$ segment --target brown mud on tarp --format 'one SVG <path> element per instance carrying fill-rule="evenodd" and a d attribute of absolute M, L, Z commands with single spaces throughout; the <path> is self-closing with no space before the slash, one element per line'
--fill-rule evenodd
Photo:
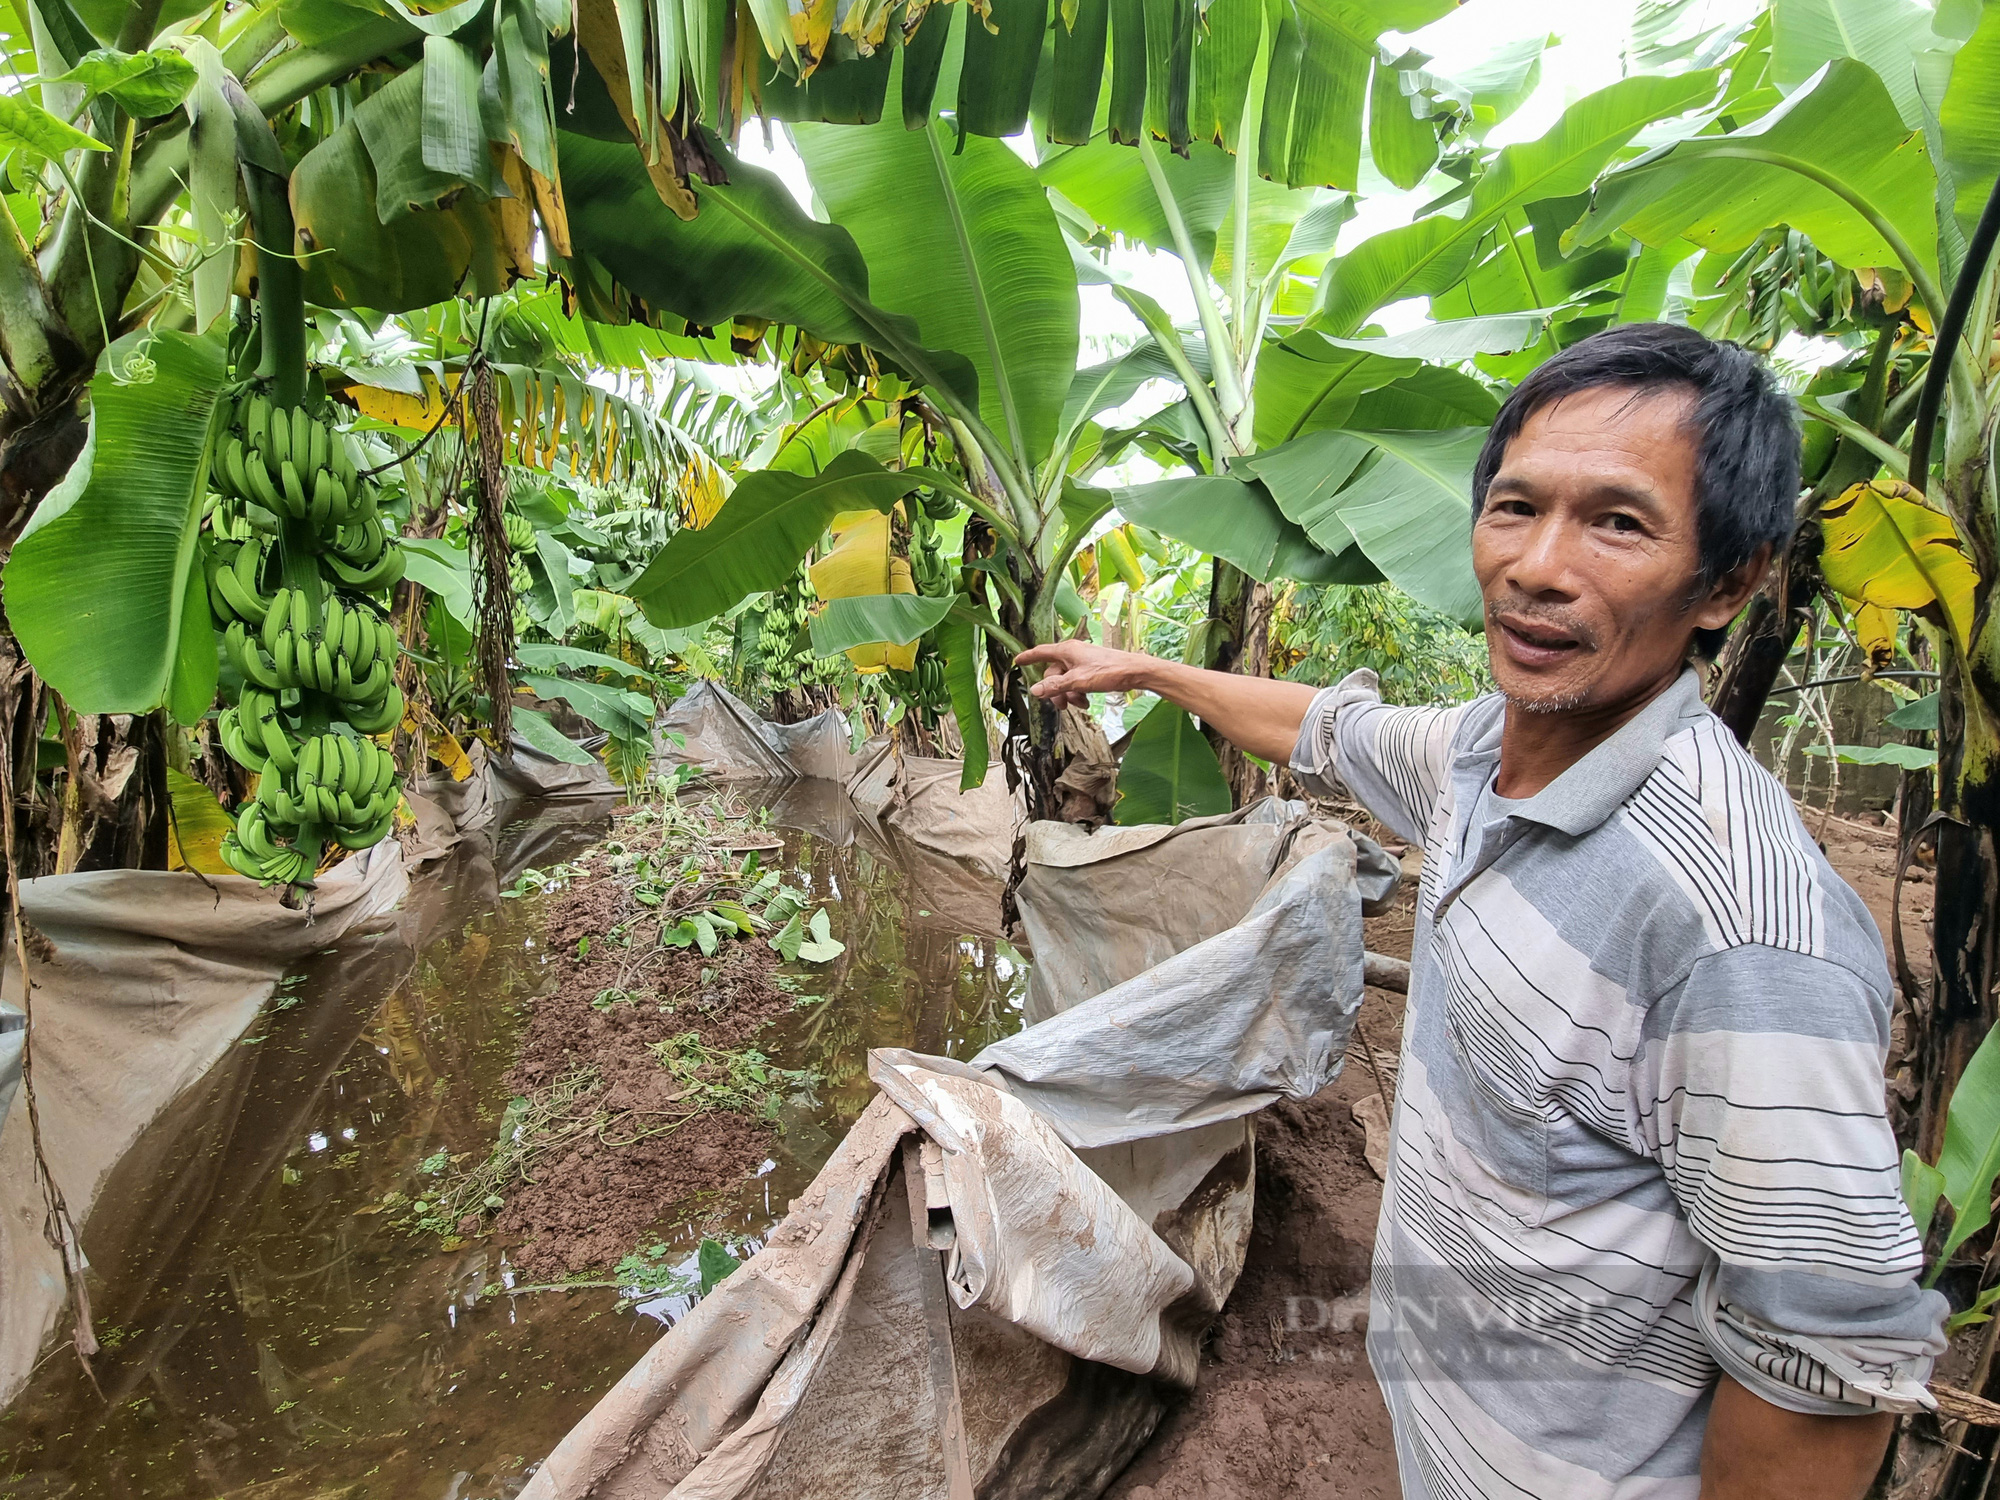
<path fill-rule="evenodd" d="M 714 956 L 659 945 L 659 920 L 633 898 L 630 876 L 613 869 L 611 853 L 601 844 L 572 862 L 580 871 L 546 900 L 548 963 L 556 977 L 548 992 L 531 1000 L 524 1044 L 508 1085 L 517 1096 L 548 1089 L 581 1068 L 593 1070 L 600 1081 L 574 1108 L 607 1116 L 607 1123 L 551 1150 L 528 1165 L 529 1180 L 501 1189 L 507 1204 L 491 1222 L 514 1264 L 531 1276 L 550 1279 L 610 1268 L 674 1207 L 736 1187 L 769 1158 L 778 1128 L 767 1120 L 716 1108 L 685 1118 L 678 1085 L 651 1048 L 692 1031 L 712 1050 L 735 1051 L 749 1046 L 770 1020 L 791 1011 L 795 996 L 771 981 L 781 960 L 762 939 L 725 940 Z M 643 830 L 626 818 L 615 837 L 630 854 L 661 849 L 659 829 Z M 606 935 L 622 926 L 630 944 L 613 944 Z M 596 1004 L 608 992 L 624 992 L 630 998 Z"/>

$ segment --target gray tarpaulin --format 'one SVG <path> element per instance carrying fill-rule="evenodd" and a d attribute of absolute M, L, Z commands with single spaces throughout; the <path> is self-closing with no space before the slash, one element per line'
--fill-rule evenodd
<path fill-rule="evenodd" d="M 1373 844 L 1286 803 L 1171 829 L 1030 830 L 1031 860 L 1020 900 L 1042 927 L 1034 963 L 1050 965 L 1049 1018 L 965 1063 L 892 1049 L 870 1053 L 870 1075 L 881 1090 L 761 1250 L 658 1342 L 538 1469 L 521 1500 L 999 1500 L 1097 1496 L 1147 1438 L 1171 1389 L 1193 1384 L 1200 1338 L 1240 1271 L 1251 1219 L 1254 1147 L 1248 1114 L 1275 1097 L 1313 1093 L 1337 1072 L 1362 988 L 1361 902 L 1387 896 L 1396 868 Z"/>
<path fill-rule="evenodd" d="M 884 828 L 896 830 L 917 846 L 962 862 L 994 880 L 1005 880 L 1017 809 L 998 767 L 990 769 L 981 786 L 961 792 L 961 762 L 905 754 L 879 736 L 853 752 L 847 720 L 830 710 L 794 726 L 769 723 L 718 684 L 705 681 L 695 684 L 660 721 L 659 759 L 665 764 L 692 763 L 720 781 L 781 785 L 796 782 L 827 782 L 842 787 L 854 810 Z M 679 745 L 665 735 L 680 735 Z"/>
<path fill-rule="evenodd" d="M 408 870 L 447 855 L 467 835 L 487 828 L 509 798 L 601 795 L 612 787 L 601 766 L 571 767 L 517 748 L 510 762 L 492 766 L 475 742 L 473 775 L 459 782 L 433 777 L 410 789 L 415 828 L 349 859 L 319 878 L 311 915 L 282 907 L 275 894 L 242 877 L 114 869 L 22 882 L 35 986 L 35 1079 L 47 1164 L 81 1226 L 110 1172 L 178 1096 L 211 1071 L 255 1018 L 284 972 L 308 954 L 386 925 L 409 889 Z M 45 1209 L 35 1177 L 20 1080 L 20 977 L 10 944 L 0 994 L 0 1406 L 11 1400 L 24 1381 L 65 1297 L 61 1259 L 43 1235 Z"/>
<path fill-rule="evenodd" d="M 287 910 L 248 879 L 133 870 L 100 871 L 22 881 L 21 900 L 33 937 L 35 1084 L 47 1161 L 78 1225 L 84 1221 L 106 1175 L 176 1095 L 206 1074 L 251 1023 L 288 965 L 352 932 L 370 930 L 403 899 L 409 880 L 394 844 L 384 843 L 349 860 L 320 878 L 313 916 Z M 66 1294 L 60 1257 L 44 1237 L 44 1207 L 34 1174 L 25 1097 L 16 1091 L 0 1129 L 0 1405 L 11 1400 L 30 1370 Z M 12 1009 L 20 1006 L 20 976 L 10 944 L 3 989 Z"/>

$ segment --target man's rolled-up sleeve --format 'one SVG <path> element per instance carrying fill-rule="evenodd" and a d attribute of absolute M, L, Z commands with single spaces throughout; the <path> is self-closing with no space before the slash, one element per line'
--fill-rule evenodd
<path fill-rule="evenodd" d="M 1343 788 L 1400 837 L 1420 845 L 1448 771 L 1452 738 L 1464 707 L 1396 707 L 1382 703 L 1376 673 L 1363 668 L 1320 692 L 1307 710 L 1289 765 L 1305 789 L 1321 795 L 1339 795 Z"/>
<path fill-rule="evenodd" d="M 1695 1314 L 1720 1368 L 1763 1399 L 1788 1410 L 1832 1414 L 1915 1410 L 1933 1406 L 1924 1384 L 1943 1347 L 1944 1297 L 1917 1285 L 1923 1249 L 1900 1193 L 1899 1153 L 1886 1113 L 1882 1072 L 1889 1019 L 1886 993 L 1837 961 L 1748 943 L 1700 959 L 1682 983 L 1652 1008 L 1635 1069 L 1636 1129 L 1661 1164 L 1693 1234 L 1708 1253 L 1698 1285 Z"/>

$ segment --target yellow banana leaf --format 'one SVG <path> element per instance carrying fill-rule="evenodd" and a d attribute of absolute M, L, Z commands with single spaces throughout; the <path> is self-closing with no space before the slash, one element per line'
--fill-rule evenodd
<path fill-rule="evenodd" d="M 176 768 L 168 767 L 167 777 L 173 815 L 169 825 L 168 864 L 169 870 L 190 870 L 206 875 L 224 875 L 233 873 L 220 855 L 221 838 L 233 829 L 234 821 L 206 785 Z"/>
<path fill-rule="evenodd" d="M 462 782 L 472 776 L 473 768 L 466 751 L 454 735 L 441 725 L 434 725 L 427 740 L 427 750 L 430 757 L 441 765 L 453 781 Z"/>
<path fill-rule="evenodd" d="M 1978 576 L 1949 517 L 1927 504 L 1916 489 L 1901 481 L 1879 480 L 1857 483 L 1821 510 L 1825 546 L 1821 565 L 1827 583 L 1837 593 L 1858 604 L 1910 610 L 1938 607 L 1962 653 L 1967 651 Z"/>
<path fill-rule="evenodd" d="M 411 429 L 428 429 L 446 414 L 447 397 L 436 377 L 428 370 L 419 370 L 419 376 L 424 393 L 420 398 L 406 393 L 358 383 L 350 384 L 345 393 L 361 414 L 371 419 Z"/>
<path fill-rule="evenodd" d="M 831 526 L 836 544 L 808 570 L 815 594 L 822 600 L 889 593 L 890 516 L 872 509 L 836 515 Z"/>
<path fill-rule="evenodd" d="M 1895 661 L 1898 629 L 1898 619 L 1895 611 L 1880 605 L 1863 604 L 1854 611 L 1855 637 L 1868 659 L 1867 671 L 1871 674 L 1892 667 Z"/>

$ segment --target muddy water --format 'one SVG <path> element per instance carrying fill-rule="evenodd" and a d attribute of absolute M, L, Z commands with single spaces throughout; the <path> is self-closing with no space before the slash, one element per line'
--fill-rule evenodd
<path fill-rule="evenodd" d="M 545 982 L 537 901 L 500 899 L 522 867 L 558 864 L 604 833 L 603 810 L 571 807 L 522 820 L 418 880 L 401 932 L 345 943 L 287 978 L 259 1021 L 208 1079 L 176 1103 L 111 1178 L 84 1232 L 101 1353 L 93 1391 L 64 1340 L 51 1345 L 24 1395 L 0 1418 L 0 1497 L 198 1497 L 202 1500 L 493 1500 L 516 1493 L 529 1469 L 688 1303 L 661 1296 L 634 1305 L 616 1289 L 521 1291 L 498 1244 L 417 1239 L 368 1210 L 393 1189 L 417 1195 L 439 1153 L 486 1153 L 500 1120 L 527 1001 Z M 944 862 L 857 829 L 838 803 L 794 793 L 775 807 L 793 880 L 826 901 L 845 955 L 800 977 L 810 998 L 775 1026 L 770 1049 L 786 1067 L 811 1066 L 825 1078 L 815 1100 L 792 1105 L 776 1150 L 757 1177 L 717 1202 L 669 1207 L 649 1242 L 664 1245 L 663 1264 L 689 1264 L 705 1232 L 752 1250 L 867 1101 L 866 1048 L 900 1044 L 962 1057 L 1018 1027 L 1026 974 L 1018 956 L 991 934 L 998 892 Z"/>

